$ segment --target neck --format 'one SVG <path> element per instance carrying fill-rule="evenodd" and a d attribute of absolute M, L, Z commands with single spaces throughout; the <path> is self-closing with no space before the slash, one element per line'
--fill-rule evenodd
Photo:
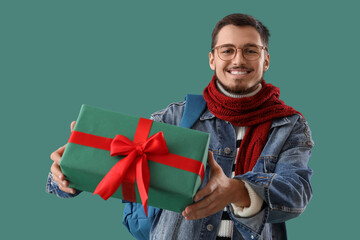
<path fill-rule="evenodd" d="M 237 98 L 250 97 L 256 95 L 262 88 L 262 84 L 260 83 L 259 82 L 258 86 L 253 92 L 245 94 L 241 94 L 231 93 L 225 90 L 223 86 L 220 84 L 218 80 L 216 80 L 216 85 L 219 91 L 220 92 L 224 95 L 233 98 Z"/>

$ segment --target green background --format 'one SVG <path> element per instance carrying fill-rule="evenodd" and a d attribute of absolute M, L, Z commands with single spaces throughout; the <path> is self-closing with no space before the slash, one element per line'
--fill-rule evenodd
<path fill-rule="evenodd" d="M 186 93 L 201 93 L 213 74 L 208 65 L 208 56 L 212 29 L 221 18 L 230 13 L 241 12 L 255 16 L 270 29 L 270 68 L 264 79 L 281 88 L 281 98 L 288 104 L 301 111 L 310 124 L 316 145 L 309 165 L 314 169 L 313 183 L 314 197 L 303 215 L 288 222 L 289 239 L 346 239 L 357 235 L 358 195 L 358 170 L 360 166 L 357 151 L 359 130 L 358 89 L 359 85 L 358 74 L 359 54 L 358 5 L 351 1 L 132 1 L 4 1 L 0 1 L 0 47 L 1 159 L 0 176 L 1 180 L 0 239 L 23 239 L 31 236 L 37 239 L 101 239 L 132 239 L 121 223 L 123 206 L 118 199 L 103 200 L 86 192 L 74 199 L 59 199 L 44 192 L 51 162 L 49 154 L 68 140 L 70 122 L 75 119 L 83 103 L 142 117 L 148 117 L 152 112 L 165 107 L 171 102 L 182 100 Z"/>

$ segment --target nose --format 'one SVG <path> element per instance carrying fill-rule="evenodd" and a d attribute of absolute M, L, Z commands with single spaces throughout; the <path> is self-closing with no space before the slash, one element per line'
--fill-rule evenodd
<path fill-rule="evenodd" d="M 243 56 L 242 51 L 242 49 L 241 48 L 237 48 L 236 54 L 232 60 L 234 64 L 241 65 L 241 63 L 245 62 L 246 61 Z"/>

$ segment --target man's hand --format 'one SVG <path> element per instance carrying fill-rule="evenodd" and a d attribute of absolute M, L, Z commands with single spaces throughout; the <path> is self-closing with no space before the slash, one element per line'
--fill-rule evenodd
<path fill-rule="evenodd" d="M 182 214 L 187 220 L 192 220 L 197 219 L 204 218 L 217 212 L 221 210 L 230 203 L 234 203 L 238 206 L 244 207 L 248 207 L 250 204 L 250 199 L 246 188 L 245 187 L 244 183 L 240 180 L 228 178 L 224 173 L 221 167 L 215 160 L 213 156 L 212 152 L 209 151 L 208 158 L 208 162 L 211 168 L 210 179 L 206 186 L 197 193 L 194 198 L 195 203 L 186 207 Z"/>
<path fill-rule="evenodd" d="M 50 169 L 52 173 L 53 177 L 53 180 L 58 183 L 59 187 L 59 189 L 65 192 L 73 194 L 75 193 L 75 189 L 71 188 L 68 187 L 68 182 L 62 172 L 59 165 L 60 163 L 61 158 L 64 152 L 66 145 L 65 143 L 65 145 L 61 147 L 55 151 L 50 155 L 51 160 L 55 161 L 54 162 L 51 167 Z M 73 120 L 70 127 L 72 132 L 76 122 L 74 121 Z"/>

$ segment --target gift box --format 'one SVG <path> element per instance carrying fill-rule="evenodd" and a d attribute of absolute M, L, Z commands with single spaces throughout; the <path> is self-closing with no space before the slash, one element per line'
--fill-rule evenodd
<path fill-rule="evenodd" d="M 111 111 L 86 105 L 82 105 L 76 124 L 72 132 L 60 163 L 61 169 L 69 182 L 69 187 L 98 194 L 105 199 L 113 197 L 129 201 L 143 203 L 145 210 L 147 205 L 178 212 L 182 212 L 185 207 L 193 203 L 193 198 L 201 184 L 206 165 L 210 135 L 207 133 L 141 118 L 134 117 Z"/>

